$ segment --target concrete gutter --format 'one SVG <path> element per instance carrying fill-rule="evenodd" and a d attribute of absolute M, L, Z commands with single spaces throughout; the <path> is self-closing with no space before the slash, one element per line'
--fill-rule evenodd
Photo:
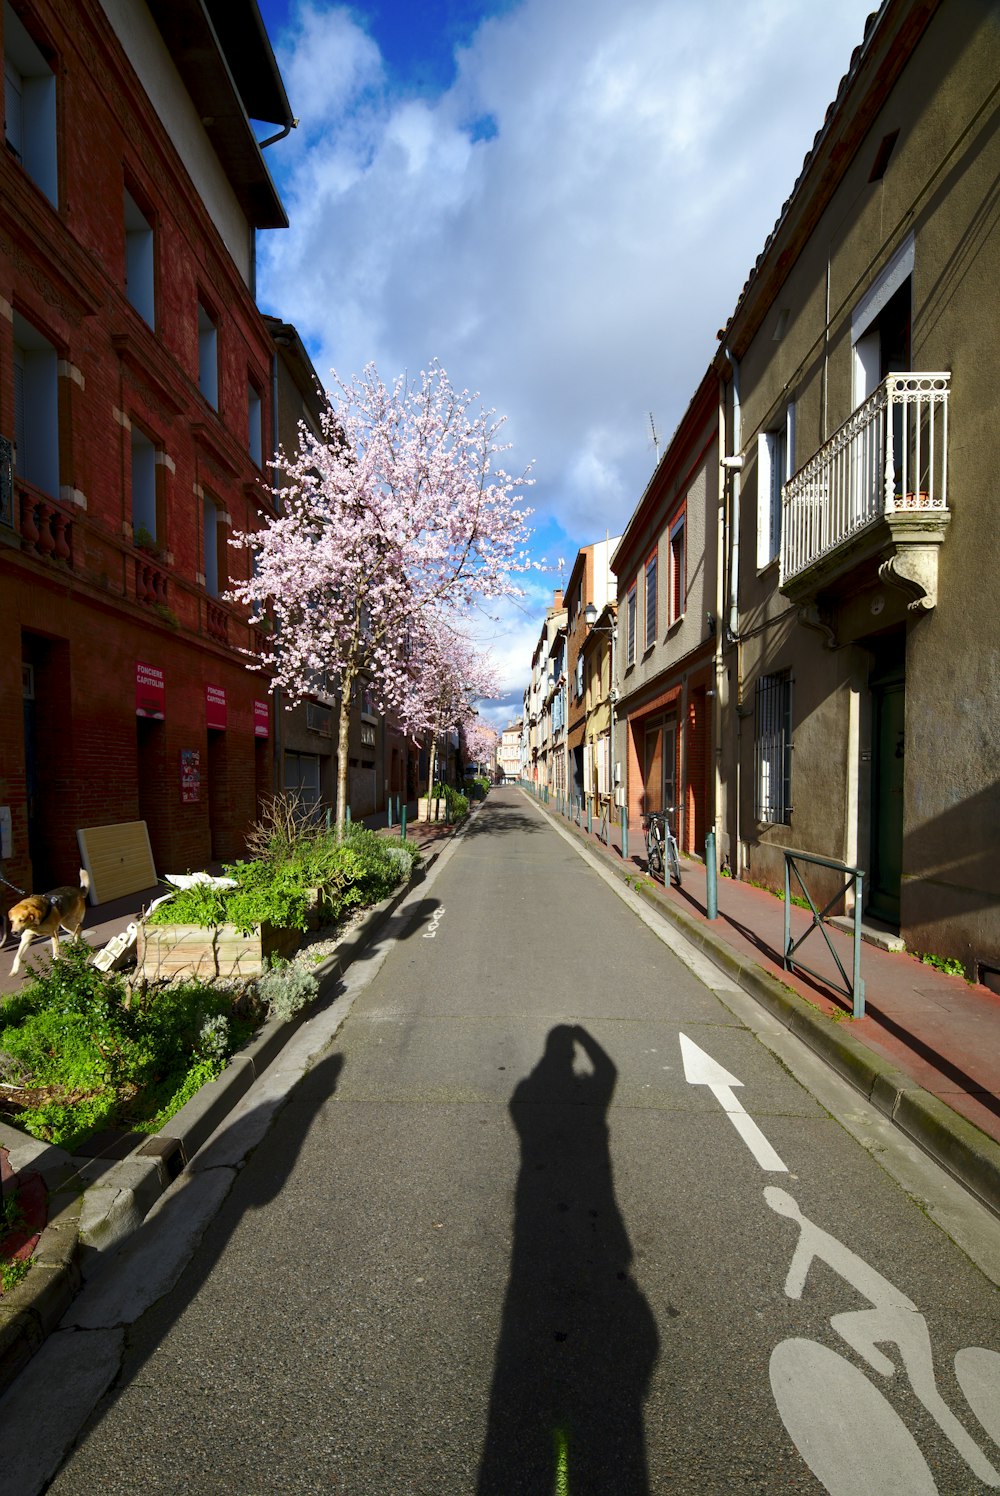
<path fill-rule="evenodd" d="M 149 1211 L 307 1019 L 333 1000 L 348 966 L 369 949 L 395 910 L 425 878 L 428 871 L 452 839 L 428 847 L 410 879 L 373 908 L 314 971 L 320 985 L 316 999 L 290 1019 L 269 1021 L 231 1060 L 221 1076 L 203 1087 L 172 1117 L 165 1131 L 151 1136 L 123 1161 L 76 1158 L 0 1122 L 0 1144 L 7 1149 L 13 1171 L 41 1173 L 48 1191 L 49 1220 L 32 1255 L 32 1267 L 21 1283 L 0 1298 L 0 1396 L 6 1390 L 64 1316 L 82 1286 L 91 1280 L 141 1225 Z"/>
<path fill-rule="evenodd" d="M 802 996 L 727 944 L 722 938 L 658 895 L 644 879 L 637 879 L 604 849 L 583 837 L 573 822 L 554 817 L 533 798 L 532 803 L 551 823 L 596 857 L 621 883 L 626 884 L 732 980 L 734 984 L 758 1002 L 863 1095 L 865 1099 L 991 1210 L 1000 1216 L 1000 1145 L 916 1082 L 911 1076 L 853 1036 L 847 1020 L 832 1020 Z"/>

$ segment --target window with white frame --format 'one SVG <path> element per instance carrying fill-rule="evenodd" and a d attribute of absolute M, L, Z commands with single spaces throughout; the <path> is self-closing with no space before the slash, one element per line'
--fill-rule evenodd
<path fill-rule="evenodd" d="M 584 666 L 585 662 L 582 654 L 580 654 L 577 659 L 574 675 L 575 679 L 575 698 L 577 701 L 581 699 L 584 693 Z"/>
<path fill-rule="evenodd" d="M 138 546 L 153 546 L 160 540 L 157 511 L 157 475 L 156 450 L 152 441 L 134 424 L 131 433 L 131 511 L 134 543 Z"/>
<path fill-rule="evenodd" d="M 758 679 L 755 690 L 755 817 L 760 821 L 778 824 L 788 823 L 791 811 L 792 711 L 792 681 L 788 671 L 766 675 Z"/>
<path fill-rule="evenodd" d="M 627 593 L 626 618 L 626 628 L 627 632 L 626 647 L 626 654 L 627 666 L 635 664 L 636 650 L 637 594 L 637 583 L 633 582 Z"/>
<path fill-rule="evenodd" d="M 781 554 L 782 490 L 794 470 L 794 430 L 795 408 L 790 402 L 779 422 L 772 429 L 762 432 L 758 437 L 757 517 L 757 568 L 762 571 Z"/>
<path fill-rule="evenodd" d="M 151 327 L 155 327 L 154 276 L 154 238 L 151 223 L 126 187 L 124 193 L 124 211 L 126 294 L 130 303 Z"/>
<path fill-rule="evenodd" d="M 215 319 L 203 304 L 199 302 L 198 313 L 199 387 L 203 396 L 213 408 L 218 409 L 219 400 L 218 375 L 218 331 Z"/>
<path fill-rule="evenodd" d="M 16 311 L 13 315 L 13 343 L 15 470 L 21 478 L 54 496 L 58 496 L 60 485 L 59 456 L 59 387 L 57 351 L 47 338 Z"/>
<path fill-rule="evenodd" d="M 252 381 L 248 380 L 247 390 L 248 412 L 248 448 L 250 457 L 259 468 L 263 465 L 262 416 L 262 401 L 260 393 Z"/>
<path fill-rule="evenodd" d="M 655 549 L 647 560 L 645 567 L 645 649 L 650 649 L 656 642 L 657 608 L 657 553 Z"/>
<path fill-rule="evenodd" d="M 671 523 L 669 530 L 669 563 L 670 567 L 669 588 L 669 615 L 668 622 L 671 626 L 683 616 L 686 606 L 686 512 L 681 512 Z"/>
<path fill-rule="evenodd" d="M 4 6 L 5 118 L 5 134 L 8 151 L 18 160 L 26 172 L 54 206 L 58 205 L 57 158 L 56 77 L 49 63 L 7 0 Z"/>

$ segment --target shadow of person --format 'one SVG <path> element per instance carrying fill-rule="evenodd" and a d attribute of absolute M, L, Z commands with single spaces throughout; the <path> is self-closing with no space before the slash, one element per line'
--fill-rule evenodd
<path fill-rule="evenodd" d="M 546 1496 L 555 1491 L 641 1496 L 649 1491 L 642 1409 L 659 1342 L 655 1319 L 629 1272 L 632 1249 L 615 1197 L 606 1117 L 618 1072 L 609 1056 L 583 1028 L 561 1024 L 550 1031 L 542 1059 L 514 1091 L 509 1108 L 522 1142 L 510 1276 L 505 1300 L 477 1490 L 479 1496 Z M 581 1058 L 590 1064 L 588 1074 L 576 1068 Z"/>

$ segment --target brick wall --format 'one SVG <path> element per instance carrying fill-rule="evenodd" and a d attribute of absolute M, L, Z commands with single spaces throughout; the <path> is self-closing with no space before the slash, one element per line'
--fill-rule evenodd
<path fill-rule="evenodd" d="M 71 875 L 78 864 L 75 833 L 78 827 L 143 818 L 148 822 L 158 871 L 202 866 L 211 857 L 237 857 L 263 787 L 271 788 L 271 742 L 253 737 L 253 699 L 267 696 L 265 680 L 248 672 L 242 651 L 253 643 L 246 617 L 205 585 L 204 497 L 216 502 L 224 578 L 246 575 L 250 557 L 227 546 L 229 531 L 253 528 L 262 497 L 248 442 L 248 379 L 261 395 L 265 456 L 271 428 L 270 338 L 252 298 L 114 36 L 98 0 L 33 0 L 18 12 L 55 65 L 58 102 L 59 207 L 52 206 L 9 151 L 0 153 L 0 187 L 10 208 L 0 229 L 0 433 L 13 437 L 14 315 L 48 340 L 58 356 L 59 492 L 45 493 L 16 481 L 14 527 L 0 530 L 0 803 L 12 807 L 14 850 L 8 874 L 22 886 Z M 150 328 L 125 295 L 124 199 L 126 186 L 154 226 L 156 327 Z M 132 531 L 132 429 L 141 430 L 157 449 L 157 555 L 137 550 Z M 198 299 L 218 316 L 219 409 L 212 409 L 198 387 Z M 28 854 L 28 769 L 20 678 L 24 658 L 36 666 L 34 827 L 37 871 Z M 138 660 L 161 666 L 166 680 L 165 721 L 136 725 L 135 667 Z M 226 689 L 230 721 L 210 753 L 203 695 L 208 682 Z M 180 752 L 184 747 L 202 753 L 202 798 L 187 805 L 180 798 Z"/>

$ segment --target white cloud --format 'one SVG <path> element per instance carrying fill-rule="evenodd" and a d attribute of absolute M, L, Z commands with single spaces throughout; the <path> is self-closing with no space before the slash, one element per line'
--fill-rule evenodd
<path fill-rule="evenodd" d="M 292 227 L 262 241 L 260 281 L 262 304 L 295 322 L 313 348 L 322 377 L 332 366 L 349 375 L 374 358 L 385 378 L 440 358 L 456 385 L 478 388 L 487 404 L 508 413 L 514 470 L 536 459 L 531 501 L 541 521 L 555 520 L 570 537 L 569 549 L 621 530 L 653 470 L 652 411 L 662 444 L 674 428 L 716 347 L 716 339 L 791 187 L 862 33 L 869 0 L 819 7 L 810 0 L 578 0 L 570 12 L 559 0 L 530 0 L 482 23 L 459 59 L 455 84 L 437 99 L 393 98 L 376 46 L 346 11 L 311 0 L 278 54 L 300 130 L 267 154 L 280 179 Z M 521 664 L 522 675 L 546 605 L 539 596 Z"/>

